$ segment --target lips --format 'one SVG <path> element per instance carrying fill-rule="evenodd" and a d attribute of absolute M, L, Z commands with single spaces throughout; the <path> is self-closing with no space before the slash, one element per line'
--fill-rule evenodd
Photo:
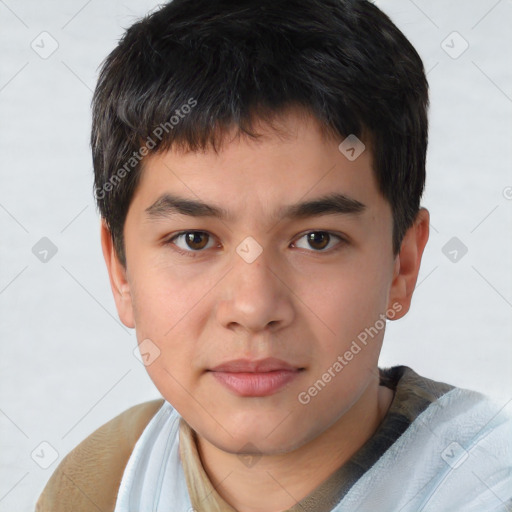
<path fill-rule="evenodd" d="M 298 377 L 303 368 L 297 367 L 278 359 L 272 358 L 268 358 L 257 361 L 253 361 L 245 359 L 233 360 L 219 365 L 209 370 L 217 381 L 229 390 L 238 396 L 251 397 L 259 397 L 268 396 L 278 392 L 290 382 Z"/>
<path fill-rule="evenodd" d="M 283 370 L 288 370 L 290 371 L 299 370 L 300 368 L 291 365 L 281 360 L 274 358 L 267 358 L 259 361 L 253 361 L 245 359 L 239 359 L 230 361 L 219 365 L 211 369 L 210 371 L 220 372 L 243 373 L 241 372 L 250 373 L 262 373 Z"/>

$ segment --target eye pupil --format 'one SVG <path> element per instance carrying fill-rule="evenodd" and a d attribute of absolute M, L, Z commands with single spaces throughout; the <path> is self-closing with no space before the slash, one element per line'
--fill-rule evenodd
<path fill-rule="evenodd" d="M 205 247 L 207 242 L 207 240 L 206 233 L 200 232 L 190 232 L 186 234 L 186 241 L 188 246 L 192 249 L 201 249 Z M 203 237 L 206 242 L 201 244 L 202 243 L 195 238 L 199 238 Z M 199 246 L 195 246 L 195 244 L 199 244 Z"/>
<path fill-rule="evenodd" d="M 329 235 L 328 233 L 320 232 L 313 232 L 308 234 L 308 241 L 311 245 L 312 242 L 314 244 L 320 241 L 321 245 L 320 247 L 314 247 L 321 249 L 325 248 L 328 244 L 329 240 Z M 322 239 L 325 243 L 322 244 Z"/>

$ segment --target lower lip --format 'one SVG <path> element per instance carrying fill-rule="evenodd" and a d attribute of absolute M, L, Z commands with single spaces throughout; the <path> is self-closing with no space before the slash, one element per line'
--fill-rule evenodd
<path fill-rule="evenodd" d="M 228 372 L 212 372 L 213 376 L 222 384 L 236 394 L 240 396 L 260 397 L 272 395 L 278 391 L 299 375 L 300 370 L 277 370 L 275 371 L 258 373 Z"/>

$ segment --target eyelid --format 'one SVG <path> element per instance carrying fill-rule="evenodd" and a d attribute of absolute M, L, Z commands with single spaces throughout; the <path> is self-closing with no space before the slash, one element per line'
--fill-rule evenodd
<path fill-rule="evenodd" d="M 313 233 L 327 233 L 330 237 L 334 237 L 338 239 L 339 243 L 333 247 L 327 250 L 320 250 L 306 249 L 298 248 L 309 252 L 315 254 L 327 254 L 332 252 L 349 243 L 347 238 L 343 234 L 324 229 L 310 229 L 298 235 L 294 238 L 294 243 L 302 238 L 307 235 Z"/>
<path fill-rule="evenodd" d="M 191 233 L 202 233 L 207 235 L 212 238 L 217 238 L 207 231 L 201 230 L 189 229 L 191 230 L 186 230 L 175 233 L 171 237 L 167 237 L 164 241 L 164 245 L 173 245 L 173 250 L 183 255 L 195 257 L 195 255 L 199 254 L 206 251 L 206 249 L 199 250 L 193 251 L 195 250 L 186 250 L 176 246 L 174 240 L 184 235 Z"/>
<path fill-rule="evenodd" d="M 339 243 L 333 247 L 327 250 L 322 250 L 316 251 L 312 249 L 305 249 L 298 247 L 299 250 L 303 250 L 313 254 L 326 254 L 331 253 L 349 243 L 347 238 L 343 234 L 324 229 L 309 229 L 295 236 L 292 242 L 294 244 L 299 240 L 309 234 L 314 233 L 325 233 L 332 237 L 339 239 Z M 177 247 L 174 240 L 186 234 L 193 233 L 202 233 L 216 240 L 216 237 L 209 232 L 204 230 L 191 229 L 178 232 L 169 237 L 164 240 L 164 245 L 174 245 L 173 250 L 183 255 L 194 257 L 201 253 L 206 252 L 206 249 L 196 250 L 187 250 Z"/>

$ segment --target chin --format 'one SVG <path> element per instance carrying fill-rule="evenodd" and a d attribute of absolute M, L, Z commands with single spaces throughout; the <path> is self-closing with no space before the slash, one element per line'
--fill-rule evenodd
<path fill-rule="evenodd" d="M 309 426 L 304 422 L 304 418 L 295 418 L 291 415 L 287 416 L 280 414 L 275 416 L 268 416 L 262 419 L 247 418 L 243 421 L 219 421 L 224 425 L 229 425 L 228 433 L 218 428 L 213 432 L 206 427 L 207 435 L 203 435 L 202 431 L 198 430 L 199 434 L 219 449 L 232 454 L 247 453 L 266 455 L 274 455 L 286 453 L 296 450 L 319 435 L 322 431 L 317 422 Z"/>
<path fill-rule="evenodd" d="M 308 437 L 303 432 L 302 436 L 287 435 L 280 439 L 273 439 L 271 440 L 267 437 L 261 435 L 257 436 L 251 434 L 245 435 L 238 435 L 232 438 L 212 439 L 207 438 L 208 441 L 222 451 L 232 454 L 262 456 L 277 455 L 292 452 L 307 443 Z"/>

